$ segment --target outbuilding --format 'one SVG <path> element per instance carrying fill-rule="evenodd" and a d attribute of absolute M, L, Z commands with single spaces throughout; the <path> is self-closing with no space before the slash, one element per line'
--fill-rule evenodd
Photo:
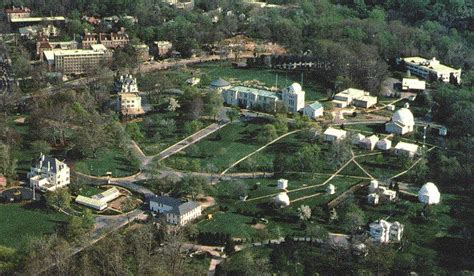
<path fill-rule="evenodd" d="M 359 146 L 362 148 L 367 149 L 372 151 L 375 147 L 377 142 L 380 140 L 379 139 L 376 135 L 371 135 L 371 136 L 364 138 L 361 142 L 360 140 Z"/>
<path fill-rule="evenodd" d="M 418 193 L 418 198 L 420 202 L 431 205 L 432 204 L 438 204 L 440 201 L 440 193 L 437 187 L 434 183 L 430 182 L 427 182 L 426 184 L 422 186 Z"/>
<path fill-rule="evenodd" d="M 392 146 L 392 141 L 386 138 L 379 140 L 376 144 L 376 148 L 380 150 L 387 151 L 385 150 L 390 150 Z"/>
<path fill-rule="evenodd" d="M 288 180 L 284 179 L 279 179 L 277 182 L 277 188 L 280 189 L 287 189 L 288 185 Z"/>
<path fill-rule="evenodd" d="M 330 127 L 324 132 L 324 141 L 331 142 L 333 142 L 344 139 L 347 135 L 347 132 L 343 130 L 337 129 Z"/>
<path fill-rule="evenodd" d="M 324 110 L 323 106 L 317 101 L 313 103 L 304 107 L 303 110 L 303 115 L 308 117 L 312 119 L 315 119 L 319 117 L 323 116 Z"/>
<path fill-rule="evenodd" d="M 395 147 L 394 149 L 394 153 L 397 155 L 404 155 L 409 157 L 412 158 L 418 155 L 419 146 L 415 144 L 403 142 L 399 142 Z"/>

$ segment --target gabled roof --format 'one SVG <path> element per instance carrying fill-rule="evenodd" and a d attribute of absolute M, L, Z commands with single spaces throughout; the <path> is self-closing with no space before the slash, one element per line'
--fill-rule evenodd
<path fill-rule="evenodd" d="M 191 211 L 200 206 L 197 202 L 192 201 L 184 202 L 178 199 L 166 196 L 156 196 L 148 198 L 150 202 L 151 201 L 168 206 L 172 208 L 169 212 L 174 214 L 181 215 L 185 214 Z"/>
<path fill-rule="evenodd" d="M 231 84 L 227 81 L 221 78 L 219 78 L 211 82 L 211 86 L 216 87 L 225 87 L 230 85 Z"/>
<path fill-rule="evenodd" d="M 317 101 L 315 101 L 315 102 L 309 105 L 306 106 L 313 109 L 313 110 L 317 110 L 321 108 L 323 108 L 323 106 Z"/>
<path fill-rule="evenodd" d="M 342 137 L 342 136 L 346 135 L 346 131 L 344 130 L 336 129 L 331 127 L 327 129 L 326 130 L 324 133 L 325 135 L 329 135 L 338 137 Z"/>

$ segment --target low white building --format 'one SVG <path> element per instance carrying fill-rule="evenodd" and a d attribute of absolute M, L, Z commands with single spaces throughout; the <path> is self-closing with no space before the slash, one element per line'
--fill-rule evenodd
<path fill-rule="evenodd" d="M 324 115 L 324 109 L 322 105 L 317 101 L 313 103 L 304 107 L 303 110 L 303 115 L 309 117 L 307 118 L 315 119 Z"/>
<path fill-rule="evenodd" d="M 395 200 L 397 195 L 397 192 L 393 190 L 391 190 L 385 187 L 379 187 L 377 191 L 378 194 L 381 199 L 385 202 L 391 202 Z"/>
<path fill-rule="evenodd" d="M 370 96 L 370 93 L 359 89 L 350 88 L 336 94 L 333 101 L 336 107 L 344 108 L 350 105 L 363 108 L 369 108 L 377 103 L 377 97 L 373 96 Z"/>
<path fill-rule="evenodd" d="M 326 189 L 326 193 L 330 195 L 331 195 L 335 194 L 335 190 L 336 190 L 335 186 L 333 184 L 329 184 Z"/>
<path fill-rule="evenodd" d="M 373 193 L 377 191 L 379 186 L 379 184 L 377 180 L 373 179 L 374 180 L 371 180 L 368 188 L 369 192 L 369 193 Z"/>
<path fill-rule="evenodd" d="M 43 191 L 53 191 L 59 188 L 64 187 L 70 184 L 70 170 L 68 166 L 64 163 L 55 158 L 41 154 L 40 153 L 40 157 L 32 161 L 32 165 L 30 171 L 27 175 L 31 187 L 35 189 L 39 189 Z"/>
<path fill-rule="evenodd" d="M 288 185 L 288 180 L 284 179 L 279 179 L 277 182 L 277 188 L 280 189 L 287 189 Z"/>
<path fill-rule="evenodd" d="M 422 186 L 418 193 L 418 198 L 421 203 L 432 205 L 430 204 L 438 204 L 440 201 L 440 193 L 437 187 L 434 183 L 430 182 L 428 182 Z"/>
<path fill-rule="evenodd" d="M 333 142 L 341 140 L 347 137 L 347 132 L 343 130 L 339 129 L 335 129 L 335 128 L 330 127 L 328 128 L 327 128 L 323 134 L 324 134 L 323 140 L 329 142 Z"/>
<path fill-rule="evenodd" d="M 407 108 L 401 108 L 394 113 L 391 119 L 391 121 L 385 124 L 385 129 L 387 132 L 402 135 L 412 132 L 414 129 L 415 122 L 414 117 L 411 111 Z"/>
<path fill-rule="evenodd" d="M 385 150 L 390 150 L 392 146 L 392 141 L 386 138 L 379 140 L 376 144 L 376 148 L 380 150 L 387 151 Z"/>
<path fill-rule="evenodd" d="M 424 91 L 426 88 L 426 82 L 415 78 L 403 78 L 402 81 L 402 90 L 405 91 L 416 91 L 416 92 L 420 91 Z"/>
<path fill-rule="evenodd" d="M 369 225 L 369 233 L 372 239 L 376 242 L 383 243 L 396 242 L 400 242 L 403 234 L 404 226 L 398 222 L 391 223 L 381 219 L 381 220 L 374 222 Z"/>
<path fill-rule="evenodd" d="M 154 196 L 149 199 L 149 207 L 151 211 L 156 212 L 165 215 L 167 223 L 178 225 L 184 225 L 197 218 L 201 216 L 202 210 L 200 204 L 194 201 L 190 201 L 184 202 L 178 199 L 165 196 Z"/>
<path fill-rule="evenodd" d="M 376 135 L 372 135 L 370 136 L 365 138 L 359 143 L 359 147 L 373 151 L 376 145 L 376 144 L 379 140 L 379 139 Z"/>
<path fill-rule="evenodd" d="M 415 144 L 403 142 L 399 142 L 394 148 L 394 153 L 397 155 L 404 155 L 409 157 L 412 158 L 419 154 L 419 146 Z"/>
<path fill-rule="evenodd" d="M 107 207 L 108 206 L 107 203 L 100 200 L 89 197 L 81 196 L 83 195 L 79 195 L 75 198 L 75 202 L 77 203 L 99 211 L 105 210 Z"/>
<path fill-rule="evenodd" d="M 359 145 L 360 142 L 364 139 L 365 139 L 365 136 L 359 133 L 355 133 L 351 135 L 351 143 L 354 145 Z"/>
<path fill-rule="evenodd" d="M 407 69 L 413 74 L 425 79 L 436 79 L 441 80 L 446 83 L 450 81 L 451 76 L 456 79 L 458 83 L 461 83 L 461 74 L 462 70 L 453 68 L 442 64 L 434 57 L 430 60 L 420 57 L 407 57 L 397 59 L 397 63 L 404 61 Z"/>

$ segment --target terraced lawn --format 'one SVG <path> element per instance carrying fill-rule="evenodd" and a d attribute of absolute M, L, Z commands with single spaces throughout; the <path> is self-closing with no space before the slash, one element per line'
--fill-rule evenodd
<path fill-rule="evenodd" d="M 139 171 L 139 166 L 138 162 L 133 162 L 130 158 L 122 149 L 118 148 L 111 149 L 109 148 L 100 148 L 97 154 L 97 158 L 90 157 L 77 161 L 74 165 L 74 169 L 79 172 L 90 175 L 99 176 L 105 176 L 108 172 L 112 172 L 112 177 L 119 177 L 133 175 Z"/>

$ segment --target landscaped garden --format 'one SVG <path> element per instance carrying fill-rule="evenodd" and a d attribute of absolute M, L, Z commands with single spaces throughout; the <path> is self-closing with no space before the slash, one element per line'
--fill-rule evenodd
<path fill-rule="evenodd" d="M 54 233 L 56 229 L 67 221 L 67 216 L 61 213 L 46 209 L 45 206 L 38 206 L 42 203 L 10 203 L 6 204 L 0 204 L 0 245 L 20 249 L 24 248 L 27 242 L 30 237 L 38 237 L 42 235 Z"/>

